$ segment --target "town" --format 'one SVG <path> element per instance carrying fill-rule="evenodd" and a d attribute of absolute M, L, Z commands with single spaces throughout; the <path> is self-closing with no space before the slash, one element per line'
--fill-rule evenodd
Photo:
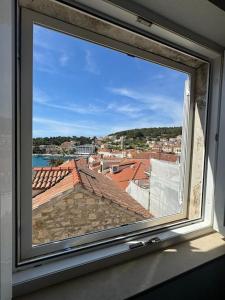
<path fill-rule="evenodd" d="M 65 155 L 89 156 L 95 154 L 105 157 L 105 156 L 122 158 L 126 157 L 131 158 L 132 156 L 142 152 L 151 152 L 175 154 L 181 154 L 181 127 L 166 127 L 162 128 L 147 128 L 124 131 L 102 137 L 63 137 L 41 138 L 33 138 L 33 154 Z M 144 132 L 147 131 L 147 134 Z"/>
<path fill-rule="evenodd" d="M 155 130 L 151 128 L 150 132 L 158 131 L 165 132 L 158 136 L 146 137 L 141 129 L 136 129 L 109 135 L 101 138 L 67 137 L 45 138 L 34 139 L 33 153 L 37 156 L 49 156 L 48 166 L 34 166 L 32 171 L 33 223 L 33 243 L 37 244 L 111 228 L 147 219 L 163 217 L 181 212 L 182 208 L 181 190 L 182 186 L 181 181 L 181 143 L 182 139 L 181 128 L 173 127 Z"/>

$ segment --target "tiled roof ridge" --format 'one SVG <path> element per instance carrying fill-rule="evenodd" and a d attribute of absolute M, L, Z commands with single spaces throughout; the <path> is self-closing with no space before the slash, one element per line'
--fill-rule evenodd
<path fill-rule="evenodd" d="M 99 183 L 98 177 L 102 175 L 98 175 L 94 174 L 92 176 L 93 171 L 92 171 L 88 169 L 80 168 L 79 171 L 80 172 L 88 176 L 85 178 L 87 179 L 89 184 L 89 188 L 87 188 L 87 184 L 83 183 L 82 184 L 85 189 L 87 189 L 93 193 L 97 196 L 110 200 L 116 204 L 123 208 L 126 208 L 127 210 L 140 215 L 140 214 L 144 216 L 150 216 L 151 214 L 147 211 L 134 199 L 128 194 L 126 192 L 126 197 L 129 197 L 131 201 L 136 202 L 135 204 L 136 206 L 135 208 L 131 206 L 127 205 L 122 202 L 110 197 L 108 193 L 105 193 L 105 191 L 100 189 L 96 190 L 96 186 L 94 188 L 93 183 L 91 180 L 92 179 L 94 179 L 95 185 L 100 186 L 99 185 L 100 181 Z M 114 183 L 111 183 L 112 188 L 113 186 L 120 192 L 124 193 L 124 191 L 113 182 Z M 136 208 L 140 205 L 139 209 Z M 101 179 L 105 180 L 104 177 Z M 90 178 L 88 177 L 91 177 L 91 179 Z"/>
<path fill-rule="evenodd" d="M 69 166 L 65 166 L 59 165 L 61 166 L 51 167 L 53 166 L 49 167 L 33 167 L 33 171 L 65 171 L 69 170 L 67 171 L 72 171 L 73 168 Z"/>
<path fill-rule="evenodd" d="M 73 184 L 74 186 L 79 183 L 83 184 L 82 183 L 82 181 L 79 173 L 77 164 L 75 160 L 71 160 L 71 165 L 73 166 L 72 170 L 71 174 L 72 172 L 73 180 Z"/>
<path fill-rule="evenodd" d="M 32 180 L 32 189 L 35 190 L 42 190 L 42 192 L 49 189 L 55 185 L 69 174 L 71 173 L 71 171 L 67 169 L 59 170 L 40 170 L 36 172 L 36 174 Z M 51 172 L 61 172 L 60 171 L 65 173 L 62 174 L 51 174 Z M 43 175 L 43 171 L 46 175 L 47 173 L 47 177 L 39 174 L 42 173 Z M 50 176 L 51 180 L 49 181 L 48 179 Z M 53 179 L 54 177 L 54 181 Z"/>

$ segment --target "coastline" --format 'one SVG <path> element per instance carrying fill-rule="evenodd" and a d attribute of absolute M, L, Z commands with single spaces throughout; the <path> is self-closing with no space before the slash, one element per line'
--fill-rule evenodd
<path fill-rule="evenodd" d="M 69 155 L 51 154 L 32 154 L 32 167 L 41 167 L 50 166 L 51 164 L 51 160 L 54 159 L 52 160 L 63 159 L 61 160 L 66 161 L 72 159 L 76 159 L 80 158 L 76 155 Z"/>
<path fill-rule="evenodd" d="M 33 157 L 40 157 L 38 156 L 43 157 L 48 157 L 46 158 L 54 157 L 52 158 L 57 157 L 57 158 L 61 157 L 63 158 L 64 157 L 69 157 L 74 158 L 79 157 L 78 155 L 68 154 L 63 155 L 59 154 L 32 154 Z"/>

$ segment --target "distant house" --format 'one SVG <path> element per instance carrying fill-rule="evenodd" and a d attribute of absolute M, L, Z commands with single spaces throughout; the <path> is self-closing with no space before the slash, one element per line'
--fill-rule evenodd
<path fill-rule="evenodd" d="M 168 139 L 166 138 L 160 138 L 160 142 L 164 142 L 163 143 L 168 141 Z"/>
<path fill-rule="evenodd" d="M 98 155 L 92 155 L 88 157 L 88 162 L 89 164 L 96 163 L 96 162 L 100 163 L 100 161 L 101 157 Z"/>
<path fill-rule="evenodd" d="M 173 151 L 173 146 L 169 145 L 165 145 L 162 147 L 162 151 L 168 153 L 172 153 Z"/>
<path fill-rule="evenodd" d="M 60 147 L 56 145 L 52 144 L 48 145 L 45 145 L 45 148 L 46 154 L 58 154 L 60 151 Z"/>
<path fill-rule="evenodd" d="M 98 155 L 92 155 L 88 157 L 88 167 L 90 170 L 94 170 L 95 172 L 99 172 L 100 174 L 101 170 L 101 157 Z"/>
<path fill-rule="evenodd" d="M 67 152 L 69 152 L 75 149 L 76 142 L 74 141 L 66 141 L 64 142 L 60 145 L 61 149 Z"/>
<path fill-rule="evenodd" d="M 109 172 L 109 171 L 112 166 L 120 164 L 120 163 L 122 160 L 121 158 L 111 157 L 106 157 L 102 158 L 100 162 L 101 168 L 101 172 L 104 173 Z"/>
<path fill-rule="evenodd" d="M 177 141 L 181 142 L 182 140 L 182 135 L 178 135 L 176 138 Z"/>
<path fill-rule="evenodd" d="M 164 153 L 162 152 L 147 151 L 145 152 L 132 152 L 132 155 L 131 155 L 133 159 L 149 159 L 149 160 L 153 158 L 155 159 L 168 161 L 172 162 L 176 162 L 178 160 L 178 156 L 175 154 Z"/>
<path fill-rule="evenodd" d="M 111 166 L 110 171 L 105 176 L 113 181 L 121 188 L 125 190 L 128 186 L 131 181 L 136 180 L 144 180 L 148 179 L 148 174 L 150 167 L 150 160 L 148 159 L 135 159 L 137 160 L 129 159 L 125 159 L 119 163 L 112 164 L 112 168 Z"/>
<path fill-rule="evenodd" d="M 107 149 L 108 145 L 108 143 L 102 143 L 100 147 L 102 149 Z"/>
<path fill-rule="evenodd" d="M 110 149 L 104 148 L 100 148 L 102 149 L 98 149 L 98 154 L 103 156 L 103 157 L 107 156 L 108 157 L 112 156 L 111 152 L 112 154 L 112 150 Z"/>
<path fill-rule="evenodd" d="M 126 151 L 116 150 L 109 149 L 105 148 L 101 149 L 98 149 L 98 154 L 103 156 L 104 157 L 110 157 L 121 158 L 125 158 L 126 156 Z"/>
<path fill-rule="evenodd" d="M 95 153 L 95 147 L 96 149 L 95 145 L 91 144 L 87 144 L 83 145 L 80 145 L 75 147 L 76 151 L 77 154 L 80 155 L 90 155 Z"/>
<path fill-rule="evenodd" d="M 113 149 L 112 154 L 113 156 L 117 158 L 125 158 L 126 156 L 126 151 L 114 150 Z"/>
<path fill-rule="evenodd" d="M 173 153 L 177 154 L 181 154 L 181 146 L 179 145 L 174 145 L 173 149 Z"/>
<path fill-rule="evenodd" d="M 151 214 L 128 194 L 123 190 L 112 180 L 87 168 L 85 161 L 78 161 L 70 160 L 58 167 L 52 168 L 46 167 L 33 169 L 33 187 L 34 195 L 32 204 L 33 212 L 33 243 L 36 244 L 67 238 L 114 227 L 142 220 L 151 217 Z"/>

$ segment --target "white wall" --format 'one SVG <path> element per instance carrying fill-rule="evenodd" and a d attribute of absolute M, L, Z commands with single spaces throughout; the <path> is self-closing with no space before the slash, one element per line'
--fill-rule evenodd
<path fill-rule="evenodd" d="M 182 205 L 180 195 L 181 184 L 180 169 L 180 164 L 174 163 L 153 159 L 151 159 L 150 185 L 150 211 L 154 217 L 161 217 L 179 213 L 181 212 Z"/>
<path fill-rule="evenodd" d="M 13 21 L 12 17 L 13 11 L 13 1 L 5 0 L 1 0 L 0 3 L 0 247 L 0 299 L 3 300 L 11 299 L 12 266 L 12 105 L 14 92 L 13 89 L 13 66 L 12 62 L 13 48 Z"/>
<path fill-rule="evenodd" d="M 126 192 L 130 194 L 131 196 L 132 197 L 139 203 L 147 210 L 149 209 L 150 197 L 149 188 L 147 188 L 145 189 L 137 185 L 134 181 L 130 181 L 130 182 L 127 188 L 126 187 Z"/>

